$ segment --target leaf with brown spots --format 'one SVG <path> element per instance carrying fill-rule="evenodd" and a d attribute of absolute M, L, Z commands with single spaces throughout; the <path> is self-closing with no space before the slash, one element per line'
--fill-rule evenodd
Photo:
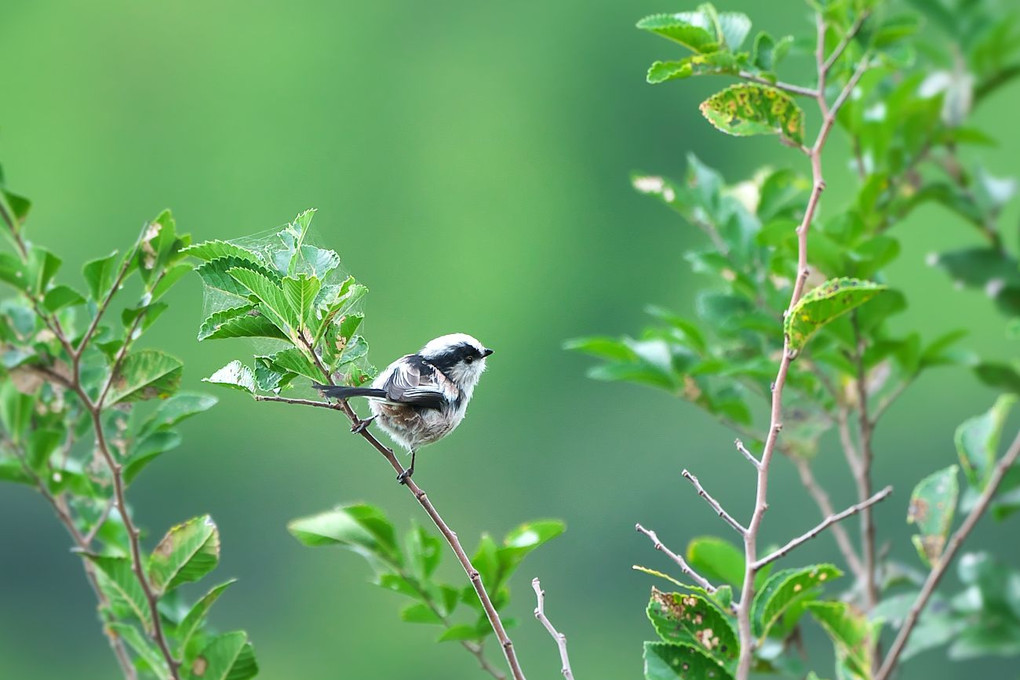
<path fill-rule="evenodd" d="M 956 464 L 931 474 L 920 481 L 913 490 L 908 511 L 907 522 L 916 524 L 921 533 L 913 536 L 912 540 L 922 561 L 929 566 L 934 566 L 942 554 L 952 524 L 959 493 Z"/>
<path fill-rule="evenodd" d="M 689 644 L 695 646 L 724 666 L 731 668 L 739 656 L 739 642 L 730 617 L 707 598 L 695 593 L 663 592 L 653 587 L 647 610 L 648 617 L 663 641 L 676 644 Z"/>
<path fill-rule="evenodd" d="M 752 604 L 751 616 L 755 637 L 762 638 L 767 635 L 770 629 L 793 605 L 815 598 L 821 585 L 842 575 L 841 571 L 832 564 L 820 564 L 801 568 L 782 570 L 771 576 L 756 595 Z"/>
<path fill-rule="evenodd" d="M 803 348 L 812 335 L 828 323 L 868 301 L 888 288 L 883 285 L 852 278 L 843 277 L 829 280 L 805 294 L 788 314 L 784 321 L 784 331 L 789 340 L 790 348 L 797 351 Z"/>
<path fill-rule="evenodd" d="M 181 379 L 183 365 L 179 360 L 158 350 L 146 349 L 127 354 L 118 369 L 106 398 L 105 405 L 111 406 L 119 402 L 144 400 L 167 397 L 178 389 Z"/>
<path fill-rule="evenodd" d="M 644 676 L 646 680 L 675 680 L 679 678 L 686 680 L 732 680 L 732 674 L 698 648 L 690 645 L 659 642 L 644 642 Z"/>
<path fill-rule="evenodd" d="M 745 83 L 731 86 L 707 99 L 699 107 L 705 118 L 714 126 L 725 133 L 737 136 L 748 136 L 766 134 L 778 134 L 784 139 L 799 146 L 803 141 L 804 113 L 789 95 L 773 87 L 757 84 Z"/>
<path fill-rule="evenodd" d="M 181 584 L 196 581 L 216 567 L 218 562 L 220 549 L 220 540 L 217 528 L 210 516 L 204 515 L 190 520 L 171 529 L 156 547 L 149 559 L 148 570 L 153 587 L 161 593 L 166 593 Z"/>

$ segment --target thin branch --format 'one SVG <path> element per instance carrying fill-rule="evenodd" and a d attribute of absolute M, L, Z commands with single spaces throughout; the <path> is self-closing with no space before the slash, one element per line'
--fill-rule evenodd
<path fill-rule="evenodd" d="M 573 675 L 568 656 L 566 636 L 556 630 L 545 614 L 544 609 L 544 592 L 541 588 L 540 580 L 537 577 L 532 580 L 532 585 L 536 595 L 537 606 L 534 611 L 535 616 L 543 625 L 556 642 L 558 646 L 562 665 L 561 672 L 566 680 L 573 680 Z"/>
<path fill-rule="evenodd" d="M 745 70 L 741 70 L 738 74 L 739 77 L 748 81 L 766 85 L 786 92 L 794 95 L 815 98 L 818 96 L 818 92 L 812 89 L 780 81 L 774 82 Z"/>
<path fill-rule="evenodd" d="M 664 553 L 680 567 L 681 571 L 709 593 L 714 593 L 717 589 L 710 582 L 695 571 L 686 561 L 683 557 L 673 552 L 662 543 L 655 532 L 644 528 L 641 524 L 636 524 L 635 530 L 647 536 L 653 543 L 655 549 Z"/>
<path fill-rule="evenodd" d="M 254 401 L 267 402 L 277 402 L 282 403 L 315 407 L 344 411 L 343 402 L 324 402 L 306 399 L 286 398 L 282 397 L 263 395 L 253 395 Z"/>
<path fill-rule="evenodd" d="M 743 536 L 748 532 L 740 523 L 723 509 L 720 503 L 709 494 L 703 487 L 696 476 L 685 469 L 682 472 L 682 476 L 692 483 L 700 496 L 707 502 L 718 515 L 739 533 Z"/>
<path fill-rule="evenodd" d="M 756 457 L 746 448 L 742 441 L 738 438 L 734 442 L 737 449 L 756 469 L 760 469 L 760 463 Z"/>
<path fill-rule="evenodd" d="M 822 513 L 826 517 L 833 515 L 835 511 L 826 492 L 817 481 L 812 472 L 809 462 L 803 458 L 791 457 L 798 471 L 801 482 L 815 501 Z M 857 577 L 862 576 L 862 564 L 850 539 L 844 527 L 837 523 L 832 526 L 832 533 L 850 571 Z"/>
<path fill-rule="evenodd" d="M 888 486 L 863 502 L 856 504 L 837 514 L 831 515 L 811 530 L 792 540 L 782 547 L 757 561 L 754 565 L 755 570 L 759 570 L 768 564 L 782 557 L 795 548 L 813 538 L 829 527 L 887 498 L 892 492 L 892 487 Z"/>
<path fill-rule="evenodd" d="M 784 337 L 782 356 L 773 385 L 769 430 L 762 454 L 758 471 L 754 509 L 744 537 L 745 557 L 745 570 L 737 614 L 740 649 L 735 680 L 746 680 L 750 675 L 755 643 L 751 625 L 751 604 L 754 594 L 754 583 L 757 572 L 757 542 L 759 530 L 768 506 L 767 496 L 770 466 L 782 427 L 782 395 L 791 362 L 796 355 L 788 337 Z M 812 188 L 801 223 L 797 229 L 798 245 L 797 274 L 785 316 L 789 316 L 802 296 L 809 273 L 807 256 L 808 246 L 808 235 L 825 183 L 821 162 L 822 152 L 840 109 L 847 99 L 868 66 L 868 60 L 864 59 L 830 107 L 826 100 L 825 38 L 826 24 L 820 13 L 816 13 L 817 34 L 815 51 L 818 82 L 816 101 L 823 117 L 814 143 L 809 151 L 812 173 Z"/>
<path fill-rule="evenodd" d="M 898 399 L 913 382 L 916 377 L 916 374 L 908 377 L 901 382 L 890 392 L 885 397 L 876 407 L 873 412 L 871 418 L 871 422 L 872 426 L 876 425 L 889 407 Z"/>
<path fill-rule="evenodd" d="M 946 544 L 946 548 L 933 567 L 908 613 L 874 680 L 886 680 L 895 668 L 907 642 L 920 616 L 959 549 L 986 510 L 1007 473 L 1020 456 L 1020 434 L 1019 432 L 1002 458 L 997 462 L 984 490 L 971 511 Z"/>
<path fill-rule="evenodd" d="M 858 405 L 858 438 L 860 459 L 857 474 L 858 500 L 862 501 L 870 497 L 872 490 L 871 469 L 873 458 L 872 442 L 873 424 L 869 417 L 867 383 L 867 375 L 863 359 L 864 341 L 860 332 L 857 312 L 853 311 L 851 318 L 856 342 L 854 357 L 857 375 L 855 379 Z M 861 513 L 861 533 L 865 604 L 868 612 L 878 604 L 879 595 L 876 581 L 875 534 L 875 527 L 870 508 L 865 507 Z"/>
<path fill-rule="evenodd" d="M 420 504 L 451 547 L 465 572 L 481 603 L 486 616 L 500 644 L 514 680 L 525 680 L 514 646 L 477 570 L 472 564 L 456 534 L 443 519 L 425 493 L 412 478 L 407 478 L 404 485 Z M 360 428 L 355 431 L 383 456 L 397 473 L 402 473 L 404 469 L 392 450 L 386 446 L 367 428 Z M 269 401 L 276 401 L 336 409 L 342 411 L 354 426 L 362 420 L 346 400 L 341 400 L 334 406 L 327 406 L 320 402 L 304 400 L 291 400 L 267 397 L 260 400 Z M 333 384 L 332 377 L 320 362 L 319 367 L 327 384 Z"/>
<path fill-rule="evenodd" d="M 863 24 L 870 17 L 870 12 L 866 11 L 862 11 L 848 31 L 829 57 L 825 61 L 822 66 L 822 71 L 827 74 L 835 63 L 843 54 L 845 50 L 856 36 Z"/>

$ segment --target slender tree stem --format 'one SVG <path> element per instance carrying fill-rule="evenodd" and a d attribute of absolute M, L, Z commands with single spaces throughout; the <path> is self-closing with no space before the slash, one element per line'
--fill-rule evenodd
<path fill-rule="evenodd" d="M 748 450 L 740 439 L 736 439 L 734 443 L 737 449 L 756 469 L 760 469 L 760 463 L 756 457 Z"/>
<path fill-rule="evenodd" d="M 682 470 L 682 476 L 692 483 L 698 493 L 710 506 L 717 514 L 741 535 L 746 535 L 747 530 L 734 518 L 722 508 L 721 504 L 708 493 L 699 482 L 698 478 L 686 469 Z"/>
<path fill-rule="evenodd" d="M 856 504 L 837 514 L 830 515 L 819 524 L 804 534 L 790 541 L 782 547 L 760 559 L 754 565 L 755 569 L 759 570 L 768 564 L 782 557 L 800 545 L 815 537 L 827 528 L 835 525 L 842 520 L 860 512 L 885 499 L 892 493 L 892 486 L 887 486 L 886 488 L 862 502 Z"/>
<path fill-rule="evenodd" d="M 802 484 L 816 502 L 824 517 L 834 515 L 835 511 L 827 493 L 815 479 L 808 461 L 801 458 L 793 458 L 796 467 Z M 862 564 L 850 538 L 841 524 L 835 524 L 831 527 L 833 535 L 850 571 L 859 579 L 862 575 Z"/>
<path fill-rule="evenodd" d="M 785 336 L 781 360 L 772 389 L 769 430 L 758 468 L 755 506 L 744 537 L 745 557 L 745 570 L 737 614 L 740 651 L 735 680 L 747 680 L 750 674 L 755 642 L 751 626 L 751 604 L 754 594 L 754 583 L 758 570 L 757 543 L 758 535 L 768 503 L 767 497 L 770 467 L 782 426 L 782 395 L 791 363 L 797 354 L 790 346 L 789 338 Z M 820 13 L 816 15 L 817 36 L 815 53 L 818 81 L 816 101 L 823 117 L 815 142 L 808 152 L 812 170 L 812 188 L 801 224 L 797 227 L 798 247 L 797 274 L 786 313 L 787 317 L 802 297 L 809 272 L 807 257 L 809 230 L 822 193 L 825 187 L 821 158 L 823 150 L 838 113 L 866 69 L 868 61 L 864 59 L 830 107 L 825 97 L 827 71 L 825 53 L 826 24 Z"/>
<path fill-rule="evenodd" d="M 636 531 L 645 535 L 652 541 L 655 549 L 660 551 L 667 555 L 672 561 L 678 565 L 683 573 L 694 581 L 701 587 L 710 593 L 716 592 L 717 588 L 706 579 L 695 571 L 686 561 L 682 556 L 673 552 L 660 541 L 657 535 L 654 531 L 646 529 L 640 524 L 635 524 Z"/>
<path fill-rule="evenodd" d="M 886 680 L 894 670 L 910 636 L 916 625 L 920 616 L 943 576 L 962 545 L 986 510 L 1008 471 L 1020 456 L 1020 432 L 1016 437 L 1001 459 L 997 463 L 984 490 L 971 511 L 946 544 L 946 549 L 932 568 L 885 658 L 873 680 Z"/>
<path fill-rule="evenodd" d="M 867 379 L 863 358 L 864 342 L 859 329 L 856 310 L 852 315 L 852 324 L 857 345 L 854 357 L 857 373 L 855 381 L 858 405 L 858 423 L 859 463 L 856 477 L 858 492 L 858 500 L 862 502 L 872 495 L 871 469 L 873 458 L 872 440 L 873 424 L 869 417 Z M 866 611 L 871 611 L 878 603 L 879 595 L 876 580 L 875 535 L 875 527 L 870 507 L 864 507 L 860 513 L 865 605 Z"/>
<path fill-rule="evenodd" d="M 544 592 L 541 588 L 540 580 L 537 577 L 532 580 L 532 585 L 536 595 L 537 604 L 534 612 L 535 616 L 542 624 L 557 643 L 561 660 L 561 672 L 566 680 L 573 680 L 573 675 L 567 651 L 567 643 L 566 636 L 556 630 L 545 614 L 544 609 Z"/>
<path fill-rule="evenodd" d="M 767 85 L 794 95 L 815 98 L 818 96 L 818 92 L 812 89 L 780 81 L 774 82 L 756 75 L 748 71 L 740 71 L 738 75 L 743 79 L 752 82 Z"/>

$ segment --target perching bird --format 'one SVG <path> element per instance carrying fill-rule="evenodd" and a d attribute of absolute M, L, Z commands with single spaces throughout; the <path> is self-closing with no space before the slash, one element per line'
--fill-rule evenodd
<path fill-rule="evenodd" d="M 328 397 L 343 399 L 359 396 L 368 397 L 373 416 L 355 425 L 353 431 L 359 431 L 376 418 L 381 427 L 399 445 L 411 452 L 411 465 L 396 478 L 402 484 L 413 475 L 416 451 L 423 446 L 439 440 L 454 430 L 463 419 L 474 389 L 486 366 L 485 359 L 494 352 L 471 336 L 461 333 L 455 333 L 436 338 L 426 344 L 418 353 L 407 355 L 393 362 L 375 379 L 370 387 L 325 386 L 313 382 L 313 386 Z"/>

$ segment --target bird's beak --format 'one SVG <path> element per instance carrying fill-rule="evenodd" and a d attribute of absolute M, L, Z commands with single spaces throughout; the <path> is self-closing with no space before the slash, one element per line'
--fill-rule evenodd
<path fill-rule="evenodd" d="M 494 350 L 493 350 L 489 348 L 484 348 L 482 352 L 482 356 L 483 358 L 487 357 L 492 354 Z"/>

